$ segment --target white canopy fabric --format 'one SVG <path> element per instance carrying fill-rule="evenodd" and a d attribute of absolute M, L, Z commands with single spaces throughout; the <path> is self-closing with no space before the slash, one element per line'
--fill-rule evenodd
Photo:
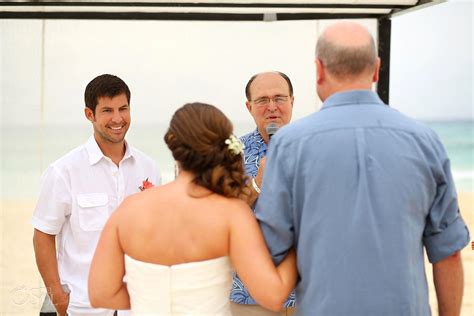
<path fill-rule="evenodd" d="M 307 0 L 300 1 L 288 0 L 205 0 L 197 1 L 176 0 L 172 1 L 158 0 L 142 0 L 138 1 L 116 0 L 57 1 L 45 0 L 14 0 L 5 2 L 0 1 L 0 19 L 59 19 L 112 20 L 180 20 L 193 21 L 197 20 L 206 21 L 263 21 L 267 22 L 291 20 L 355 19 L 377 19 L 378 49 L 382 64 L 377 89 L 380 96 L 384 102 L 388 103 L 389 97 L 391 25 L 391 16 L 395 14 L 401 14 L 430 5 L 445 2 L 444 0 Z"/>

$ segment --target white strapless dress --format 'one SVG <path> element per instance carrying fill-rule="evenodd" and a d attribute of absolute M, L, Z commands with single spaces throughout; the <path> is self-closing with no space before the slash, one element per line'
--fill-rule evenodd
<path fill-rule="evenodd" d="M 170 266 L 143 262 L 125 255 L 126 281 L 131 303 L 131 309 L 132 315 L 191 315 L 208 316 L 212 315 L 231 316 L 229 298 L 232 282 L 230 261 L 228 256 L 209 260 L 181 264 Z"/>

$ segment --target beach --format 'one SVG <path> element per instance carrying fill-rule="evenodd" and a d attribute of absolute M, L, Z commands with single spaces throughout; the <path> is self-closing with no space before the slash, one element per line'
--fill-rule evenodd
<path fill-rule="evenodd" d="M 461 313 L 462 316 L 474 316 L 474 251 L 471 247 L 471 243 L 462 250 L 462 257 L 464 272 L 464 284 L 465 284 L 462 308 Z M 471 237 L 471 242 L 473 241 L 474 225 L 474 192 L 458 193 L 459 203 L 461 214 L 469 229 Z M 432 267 L 425 258 L 426 273 L 430 291 L 430 303 L 433 315 L 438 315 L 437 308 L 437 303 L 436 296 L 432 279 Z"/>
<path fill-rule="evenodd" d="M 32 234 L 33 230 L 30 224 L 31 215 L 35 204 L 35 200 L 4 200 L 1 204 L 1 216 L 0 220 L 1 226 L 0 248 L 1 252 L 0 260 L 1 270 L 1 300 L 0 311 L 1 315 L 38 315 L 46 291 L 36 267 L 32 241 Z M 470 244 L 462 250 L 462 254 L 465 276 L 465 286 L 462 313 L 463 316 L 474 316 L 474 253 Z M 461 192 L 458 197 L 462 215 L 472 234 L 474 230 L 474 192 Z M 431 275 L 432 273 L 431 265 L 426 261 L 426 270 L 430 291 L 430 303 L 433 315 L 437 315 L 437 304 Z"/>
<path fill-rule="evenodd" d="M 290 77 L 294 87 L 293 122 L 317 111 L 322 107 L 315 88 L 316 76 L 314 56 L 316 38 L 330 20 L 279 21 L 276 13 L 264 14 L 264 21 L 197 21 L 98 19 L 2 19 L 0 23 L 2 66 L 2 120 L 0 124 L 0 144 L 2 165 L 0 169 L 0 315 L 38 315 L 46 291 L 36 266 L 32 242 L 33 230 L 30 221 L 39 191 L 41 175 L 51 163 L 88 139 L 92 132 L 91 123 L 84 118 L 84 88 L 93 77 L 105 73 L 118 75 L 126 81 L 131 91 L 132 126 L 127 135 L 127 142 L 151 157 L 162 172 L 162 184 L 174 179 L 174 160 L 163 139 L 173 113 L 186 102 L 199 101 L 216 105 L 234 122 L 234 135 L 242 136 L 256 128 L 246 106 L 245 86 L 254 73 L 270 70 L 282 71 Z M 390 64 L 382 64 L 382 78 L 390 79 L 387 89 L 380 85 L 380 91 L 389 96 L 391 107 L 428 125 L 439 135 L 449 155 L 453 177 L 458 190 L 461 212 L 470 230 L 474 235 L 474 127 L 472 82 L 472 1 L 451 0 L 402 14 L 390 15 L 390 45 L 382 41 L 377 18 L 356 19 L 366 26 L 389 55 Z M 474 316 L 474 251 L 469 243 L 462 252 L 465 275 L 465 288 L 462 315 Z M 433 315 L 437 315 L 436 299 L 431 274 L 431 264 L 425 262 Z M 239 8 L 245 11 L 257 8 Z"/>

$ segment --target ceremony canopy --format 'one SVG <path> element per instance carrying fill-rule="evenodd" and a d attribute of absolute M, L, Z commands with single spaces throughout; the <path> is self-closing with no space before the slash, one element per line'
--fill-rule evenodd
<path fill-rule="evenodd" d="M 269 22 L 291 20 L 359 19 L 377 19 L 378 49 L 382 62 L 377 90 L 383 101 L 388 103 L 389 95 L 391 23 L 391 17 L 445 1 L 440 0 L 310 0 L 301 1 L 287 0 L 242 0 L 238 1 L 224 0 L 206 0 L 196 1 L 176 0 L 172 1 L 156 0 L 127 1 L 123 0 L 113 1 L 104 0 L 94 1 L 75 1 L 22 0 L 0 2 L 0 19 L 70 19 L 103 20 L 147 20 L 220 21 L 262 21 Z"/>

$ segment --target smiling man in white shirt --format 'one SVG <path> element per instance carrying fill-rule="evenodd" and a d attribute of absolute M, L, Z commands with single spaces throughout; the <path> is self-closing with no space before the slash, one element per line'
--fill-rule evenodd
<path fill-rule="evenodd" d="M 90 264 L 102 229 L 111 214 L 127 195 L 139 192 L 146 181 L 158 184 L 160 180 L 159 173 L 152 159 L 129 145 L 124 139 L 130 124 L 130 91 L 125 82 L 116 76 L 106 74 L 97 77 L 88 84 L 85 91 L 85 116 L 92 124 L 94 133 L 85 144 L 81 145 L 50 165 L 43 175 L 41 189 L 32 220 L 34 231 L 33 239 L 37 265 L 51 299 L 59 315 L 112 315 L 115 311 L 102 309 L 95 309 L 90 306 L 87 290 L 87 281 Z"/>

